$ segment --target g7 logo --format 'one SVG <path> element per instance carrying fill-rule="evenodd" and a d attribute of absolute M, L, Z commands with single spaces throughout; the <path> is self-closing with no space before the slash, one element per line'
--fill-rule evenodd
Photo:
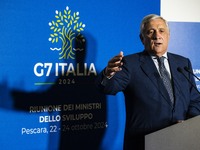
<path fill-rule="evenodd" d="M 50 34 L 49 41 L 53 43 L 58 43 L 60 40 L 62 43 L 62 47 L 60 48 L 49 48 L 52 50 L 56 50 L 60 51 L 61 49 L 61 52 L 59 52 L 59 59 L 67 59 L 72 58 L 70 59 L 75 59 L 75 55 L 74 50 L 77 50 L 73 48 L 73 41 L 78 35 L 84 42 L 84 38 L 81 34 L 82 31 L 84 31 L 85 26 L 86 25 L 81 22 L 79 22 L 80 17 L 79 16 L 79 12 L 76 12 L 72 13 L 68 6 L 67 6 L 65 10 L 63 12 L 56 10 L 55 13 L 55 20 L 49 22 L 50 29 L 53 33 Z"/>

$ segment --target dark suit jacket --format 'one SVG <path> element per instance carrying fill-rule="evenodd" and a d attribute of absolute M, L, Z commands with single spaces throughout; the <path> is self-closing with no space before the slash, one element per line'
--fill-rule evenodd
<path fill-rule="evenodd" d="M 105 82 L 107 83 L 101 83 L 104 77 L 102 73 L 99 76 L 98 81 L 98 85 L 105 93 L 115 95 L 118 91 L 123 91 L 125 97 L 126 111 L 126 124 L 124 140 L 124 149 L 129 150 L 139 150 L 144 149 L 144 135 L 155 131 L 173 124 L 180 120 L 184 120 L 190 117 L 195 116 L 200 114 L 200 95 L 195 89 L 187 80 L 177 69 L 178 67 L 183 68 L 186 66 L 192 70 L 190 60 L 184 57 L 170 53 L 167 54 L 171 71 L 175 100 L 174 106 L 170 101 L 169 96 L 163 84 L 159 74 L 155 65 L 150 56 L 147 52 L 144 51 L 142 52 L 126 56 L 123 59 L 123 64 L 122 71 L 118 72 L 110 79 Z M 183 69 L 183 73 L 189 78 L 194 85 L 195 85 L 194 77 Z"/>

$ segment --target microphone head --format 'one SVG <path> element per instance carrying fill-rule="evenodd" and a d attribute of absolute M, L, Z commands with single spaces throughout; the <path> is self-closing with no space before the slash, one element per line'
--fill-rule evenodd
<path fill-rule="evenodd" d="M 177 69 L 178 72 L 182 73 L 183 72 L 181 68 L 179 66 Z"/>

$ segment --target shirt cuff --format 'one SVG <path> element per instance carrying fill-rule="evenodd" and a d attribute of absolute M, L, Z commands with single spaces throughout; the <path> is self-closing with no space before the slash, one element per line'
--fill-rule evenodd
<path fill-rule="evenodd" d="M 106 76 L 105 73 L 105 71 L 106 67 L 103 71 L 103 74 L 104 78 L 110 79 L 115 75 L 110 76 Z"/>
<path fill-rule="evenodd" d="M 103 80 L 101 81 L 101 85 L 106 86 L 106 85 L 108 81 L 109 80 L 115 75 L 110 76 L 106 76 L 105 73 L 105 68 L 102 73 L 103 73 Z"/>

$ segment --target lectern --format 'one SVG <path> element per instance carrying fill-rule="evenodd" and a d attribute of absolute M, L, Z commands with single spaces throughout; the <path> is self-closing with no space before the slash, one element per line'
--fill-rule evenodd
<path fill-rule="evenodd" d="M 149 134 L 145 136 L 145 150 L 200 150 L 200 116 L 198 116 L 193 118 L 192 118 L 185 121 L 181 123 L 178 123 L 169 127 L 163 129 L 153 133 Z"/>

